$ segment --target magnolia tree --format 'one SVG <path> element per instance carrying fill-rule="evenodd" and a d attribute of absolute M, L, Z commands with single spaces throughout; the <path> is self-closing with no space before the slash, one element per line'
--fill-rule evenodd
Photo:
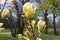
<path fill-rule="evenodd" d="M 24 30 L 24 35 L 20 34 L 18 34 L 18 36 L 19 40 L 25 40 L 23 39 L 28 40 L 33 40 L 31 39 L 36 40 L 43 40 L 39 37 L 41 37 L 41 34 L 43 30 L 45 27 L 45 22 L 41 20 L 40 19 L 37 24 L 37 21 L 39 19 L 36 18 L 37 12 L 36 14 L 37 10 L 36 12 L 37 8 L 38 7 L 33 8 L 34 4 L 29 2 L 28 2 L 23 5 L 23 9 L 24 15 L 20 15 L 23 17 L 26 27 L 25 32 Z M 34 31 L 36 30 L 34 29 L 38 29 L 37 30 L 39 35 L 37 36 L 36 36 Z M 36 27 L 36 26 L 37 25 L 37 28 L 34 27 Z M 33 38 L 32 39 L 32 37 L 33 37 Z"/>
<path fill-rule="evenodd" d="M 15 35 L 17 36 L 19 40 L 42 40 L 41 35 L 42 32 L 46 25 L 45 26 L 45 21 L 41 20 L 38 20 L 37 15 L 39 11 L 38 12 L 39 7 L 38 9 L 39 6 L 37 4 L 37 6 L 33 4 L 35 3 L 28 2 L 23 5 L 22 9 L 24 14 L 19 14 L 19 10 L 18 9 L 16 0 L 10 0 L 10 3 L 11 1 L 14 5 L 17 11 L 17 21 L 16 25 L 17 23 L 16 29 L 17 27 L 19 28 L 15 30 L 17 31 L 19 32 Z M 12 15 L 12 8 L 8 7 L 10 8 L 3 10 L 3 11 L 1 15 L 1 16 L 4 20 L 5 18 Z M 22 29 L 20 21 L 22 21 L 21 18 L 23 19 L 25 26 L 23 33 L 22 35 L 21 30 L 22 32 L 21 28 Z M 22 23 L 22 25 L 23 25 L 23 24 Z M 1 25 L 0 24 L 0 26 L 1 26 Z M 20 31 L 18 31 L 18 30 L 19 30 Z M 36 34 L 36 32 L 37 32 L 37 33 Z"/>

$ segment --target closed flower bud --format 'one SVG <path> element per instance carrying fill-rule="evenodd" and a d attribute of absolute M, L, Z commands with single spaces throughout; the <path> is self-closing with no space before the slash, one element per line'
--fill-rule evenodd
<path fill-rule="evenodd" d="M 1 15 L 3 19 L 4 18 L 8 16 L 8 15 L 12 15 L 12 9 L 9 7 L 8 9 L 4 9 Z"/>
<path fill-rule="evenodd" d="M 21 34 L 19 34 L 17 35 L 19 40 L 24 40 L 23 35 Z"/>
<path fill-rule="evenodd" d="M 24 4 L 23 7 L 23 11 L 26 17 L 28 18 L 32 18 L 33 17 L 35 13 L 33 12 L 36 10 L 33 10 L 33 4 L 29 2 L 28 2 Z"/>
<path fill-rule="evenodd" d="M 45 27 L 45 22 L 41 20 L 40 21 L 39 20 L 37 25 L 38 27 L 38 31 L 41 32 L 42 32 Z"/>
<path fill-rule="evenodd" d="M 3 19 L 4 18 L 9 14 L 9 10 L 5 9 L 5 11 L 4 9 L 1 15 Z"/>

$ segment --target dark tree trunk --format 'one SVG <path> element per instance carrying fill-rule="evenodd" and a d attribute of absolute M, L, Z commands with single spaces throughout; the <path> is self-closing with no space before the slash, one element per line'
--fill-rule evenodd
<path fill-rule="evenodd" d="M 57 35 L 56 27 L 55 22 L 55 8 L 53 8 L 53 26 L 55 35 Z M 55 4 L 55 0 L 53 0 L 53 6 L 56 7 Z"/>
<path fill-rule="evenodd" d="M 53 12 L 53 26 L 55 35 L 57 35 L 56 27 L 55 22 L 55 14 Z"/>
<path fill-rule="evenodd" d="M 47 14 L 48 16 L 47 11 L 46 9 L 45 11 L 45 15 L 43 16 L 45 16 L 46 28 L 45 33 L 48 33 L 48 21 Z"/>
<path fill-rule="evenodd" d="M 22 21 L 21 13 L 19 13 L 18 6 L 16 3 L 15 5 L 17 12 L 17 24 L 15 28 L 15 34 L 23 34 L 23 26 L 20 26 L 24 24 L 21 23 Z"/>

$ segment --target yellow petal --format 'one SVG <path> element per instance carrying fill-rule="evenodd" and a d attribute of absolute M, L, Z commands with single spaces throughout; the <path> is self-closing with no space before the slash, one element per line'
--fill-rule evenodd
<path fill-rule="evenodd" d="M 3 25 L 3 23 L 0 23 L 0 27 L 4 26 Z"/>
<path fill-rule="evenodd" d="M 45 26 L 45 22 L 41 20 L 40 21 L 39 20 L 37 25 L 38 27 L 38 31 L 41 32 L 42 32 Z"/>
<path fill-rule="evenodd" d="M 7 16 L 12 14 L 12 9 L 9 7 L 8 9 L 4 9 L 1 15 L 2 17 L 3 18 L 7 17 Z"/>
<path fill-rule="evenodd" d="M 17 35 L 19 40 L 23 40 L 23 35 L 21 34 L 19 34 Z"/>
<path fill-rule="evenodd" d="M 5 11 L 4 9 L 1 15 L 3 19 L 5 17 L 9 14 L 9 10 L 5 9 Z"/>
<path fill-rule="evenodd" d="M 32 8 L 32 3 L 28 2 L 24 4 L 23 7 L 23 11 L 24 13 L 27 18 L 32 18 L 34 15 L 34 10 Z"/>

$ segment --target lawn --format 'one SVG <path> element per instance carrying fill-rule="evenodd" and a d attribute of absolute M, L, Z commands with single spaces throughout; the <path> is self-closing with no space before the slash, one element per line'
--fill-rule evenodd
<path fill-rule="evenodd" d="M 48 34 L 42 33 L 42 36 L 43 40 L 60 40 L 60 34 L 59 36 L 60 32 L 60 29 L 56 30 L 58 31 L 58 35 L 56 37 L 54 34 L 53 29 L 48 29 Z M 2 30 L 2 32 L 0 32 L 0 33 L 5 32 L 9 34 L 0 34 L 0 40 L 19 40 L 15 37 L 12 37 L 11 34 L 8 33 L 10 32 L 7 28 L 6 30 Z"/>

